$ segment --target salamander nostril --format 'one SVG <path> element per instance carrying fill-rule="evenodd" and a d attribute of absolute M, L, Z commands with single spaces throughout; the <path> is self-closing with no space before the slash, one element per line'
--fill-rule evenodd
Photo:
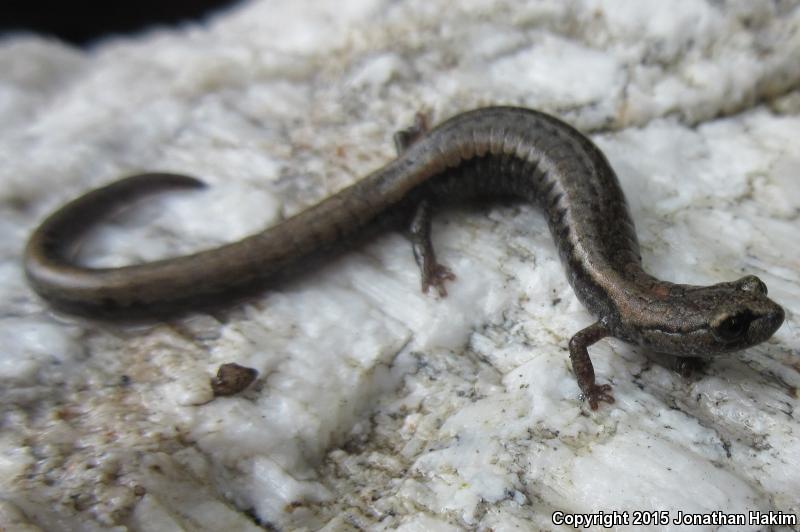
<path fill-rule="evenodd" d="M 779 328 L 783 322 L 785 318 L 785 313 L 782 307 L 778 306 L 776 310 L 770 314 L 770 321 L 773 326 L 773 332 Z"/>
<path fill-rule="evenodd" d="M 776 308 L 767 313 L 757 320 L 754 324 L 753 332 L 759 336 L 758 342 L 768 338 L 780 328 L 785 318 L 785 312 L 781 307 L 776 305 Z"/>

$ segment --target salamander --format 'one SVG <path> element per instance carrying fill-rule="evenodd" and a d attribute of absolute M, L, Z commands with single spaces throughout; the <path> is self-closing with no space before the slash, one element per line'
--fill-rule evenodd
<path fill-rule="evenodd" d="M 180 257 L 115 268 L 88 268 L 73 262 L 75 243 L 109 213 L 137 197 L 161 190 L 201 188 L 204 183 L 192 177 L 158 172 L 131 176 L 85 194 L 55 211 L 31 234 L 24 255 L 26 276 L 33 289 L 56 307 L 99 318 L 127 312 L 157 313 L 166 308 L 191 310 L 198 299 L 224 299 L 228 293 L 268 280 L 307 261 L 310 255 L 330 249 L 373 228 L 408 222 L 413 252 L 420 269 L 422 291 L 434 290 L 446 297 L 446 283 L 456 278 L 452 271 L 438 262 L 430 239 L 432 211 L 441 203 L 490 196 L 515 197 L 538 206 L 544 213 L 568 279 L 577 297 L 598 320 L 572 336 L 568 343 L 570 358 L 580 389 L 592 409 L 614 401 L 610 385 L 597 383 L 587 347 L 608 336 L 672 357 L 704 358 L 749 347 L 769 339 L 784 321 L 784 310 L 767 296 L 767 286 L 754 275 L 709 286 L 693 286 L 662 281 L 644 272 L 634 225 L 616 174 L 599 148 L 587 137 L 561 120 L 538 111 L 512 107 L 489 107 L 462 113 L 429 130 L 421 119 L 412 127 L 395 135 L 398 157 L 347 188 L 296 215 L 234 243 Z"/>

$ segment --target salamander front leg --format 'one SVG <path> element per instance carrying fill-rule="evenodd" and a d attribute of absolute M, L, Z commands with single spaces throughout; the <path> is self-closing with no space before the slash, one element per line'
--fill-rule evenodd
<path fill-rule="evenodd" d="M 669 370 L 674 371 L 684 378 L 689 378 L 698 373 L 702 372 L 708 364 L 709 360 L 700 358 L 683 357 L 660 353 L 651 352 L 645 350 L 643 353 L 649 360 Z"/>
<path fill-rule="evenodd" d="M 421 273 L 421 290 L 427 294 L 431 286 L 435 287 L 440 297 L 447 297 L 445 282 L 455 280 L 456 276 L 449 268 L 437 262 L 430 236 L 431 232 L 431 205 L 429 199 L 424 199 L 418 204 L 411 222 L 410 234 L 414 256 Z"/>
<path fill-rule="evenodd" d="M 599 321 L 576 333 L 569 341 L 570 360 L 580 388 L 584 397 L 589 403 L 592 410 L 597 410 L 600 401 L 614 404 L 615 400 L 611 394 L 611 386 L 607 384 L 601 385 L 596 384 L 593 366 L 588 353 L 588 347 L 609 335 L 608 329 Z"/>

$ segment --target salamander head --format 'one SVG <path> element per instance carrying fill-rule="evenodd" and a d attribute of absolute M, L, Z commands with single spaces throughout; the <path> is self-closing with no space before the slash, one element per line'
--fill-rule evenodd
<path fill-rule="evenodd" d="M 705 287 L 674 285 L 663 304 L 661 315 L 652 320 L 655 325 L 642 328 L 641 343 L 655 351 L 681 356 L 710 356 L 748 348 L 769 339 L 783 323 L 784 313 L 783 308 L 767 297 L 767 287 L 758 277 L 750 275 L 738 280 Z"/>

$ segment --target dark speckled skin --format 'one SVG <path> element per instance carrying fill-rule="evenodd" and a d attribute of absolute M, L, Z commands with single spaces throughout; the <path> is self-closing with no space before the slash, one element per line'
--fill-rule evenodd
<path fill-rule="evenodd" d="M 433 285 L 444 295 L 444 283 L 455 276 L 436 262 L 429 237 L 431 204 L 478 196 L 514 196 L 539 205 L 545 214 L 571 285 L 579 299 L 599 320 L 570 339 L 570 354 L 579 385 L 593 410 L 600 401 L 613 402 L 609 385 L 597 385 L 587 347 L 608 335 L 667 354 L 685 357 L 705 357 L 752 346 L 769 338 L 783 322 L 783 309 L 767 297 L 766 286 L 754 276 L 706 287 L 677 285 L 657 280 L 643 271 L 635 231 L 617 177 L 599 148 L 577 130 L 549 115 L 521 108 L 495 107 L 459 114 L 429 132 L 417 130 L 400 142 L 404 150 L 398 158 L 346 189 L 282 223 L 234 243 L 192 255 L 121 268 L 91 269 L 72 264 L 68 256 L 74 242 L 106 213 L 135 196 L 161 189 L 201 187 L 202 183 L 190 177 L 167 174 L 135 175 L 84 195 L 55 212 L 32 234 L 25 253 L 25 271 L 33 288 L 57 307 L 101 318 L 129 311 L 158 313 L 161 308 L 189 308 L 198 297 L 221 298 L 229 291 L 269 278 L 306 260 L 312 253 L 375 226 L 380 219 L 413 219 L 412 240 L 423 277 L 423 289 Z"/>

